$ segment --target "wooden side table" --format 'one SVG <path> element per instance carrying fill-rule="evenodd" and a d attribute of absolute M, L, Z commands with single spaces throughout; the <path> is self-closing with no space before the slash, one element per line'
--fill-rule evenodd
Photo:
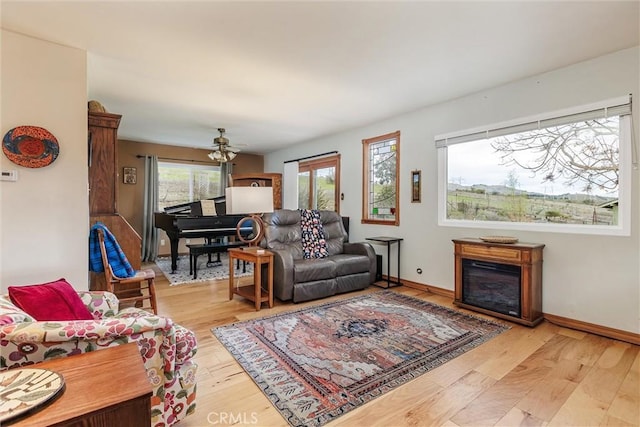
<path fill-rule="evenodd" d="M 110 348 L 73 356 L 43 362 L 27 367 L 47 369 L 57 372 L 63 376 L 66 387 L 62 395 L 49 405 L 34 413 L 17 419 L 9 423 L 12 427 L 25 426 L 113 426 L 128 427 L 151 426 L 151 409 L 150 402 L 152 391 L 137 344 L 130 343 Z"/>
<path fill-rule="evenodd" d="M 260 310 L 262 302 L 268 302 L 269 308 L 273 308 L 273 253 L 264 249 L 253 247 L 247 247 L 243 248 L 232 248 L 228 250 L 229 258 L 229 300 L 233 300 L 233 295 L 237 294 L 255 303 L 256 312 Z M 234 260 L 239 260 L 254 263 L 254 280 L 252 285 L 234 287 Z M 262 290 L 262 265 L 267 263 L 268 267 L 267 290 Z"/>

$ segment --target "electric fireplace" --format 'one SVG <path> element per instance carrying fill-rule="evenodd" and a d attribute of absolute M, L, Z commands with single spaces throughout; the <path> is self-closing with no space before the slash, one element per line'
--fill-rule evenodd
<path fill-rule="evenodd" d="M 462 301 L 467 304 L 515 317 L 521 317 L 521 270 L 520 266 L 468 259 L 462 259 Z"/>
<path fill-rule="evenodd" d="M 523 243 L 512 244 L 498 243 L 488 243 L 478 239 L 453 239 L 455 250 L 455 295 L 454 304 L 461 307 L 530 326 L 534 326 L 542 320 L 542 256 L 543 244 Z"/>

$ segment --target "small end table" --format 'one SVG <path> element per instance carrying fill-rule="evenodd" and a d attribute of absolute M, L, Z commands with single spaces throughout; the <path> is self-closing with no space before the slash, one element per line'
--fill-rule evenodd
<path fill-rule="evenodd" d="M 386 244 L 387 248 L 387 284 L 386 288 L 394 287 L 402 285 L 400 281 L 400 242 L 404 239 L 402 238 L 383 236 L 379 236 L 377 237 L 370 237 L 365 239 L 375 243 Z M 397 264 L 397 275 L 395 281 L 391 281 L 390 258 L 390 250 L 393 243 L 398 243 Z M 385 287 L 373 284 L 380 287 Z"/>
<path fill-rule="evenodd" d="M 269 308 L 273 308 L 273 252 L 257 247 L 245 247 L 243 248 L 232 248 L 228 250 L 229 258 L 229 300 L 233 300 L 233 295 L 237 294 L 255 303 L 256 312 L 260 310 L 262 302 L 268 302 Z M 239 260 L 254 263 L 254 277 L 253 284 L 249 285 L 234 287 L 234 260 Z M 267 291 L 262 289 L 262 264 L 268 264 Z"/>

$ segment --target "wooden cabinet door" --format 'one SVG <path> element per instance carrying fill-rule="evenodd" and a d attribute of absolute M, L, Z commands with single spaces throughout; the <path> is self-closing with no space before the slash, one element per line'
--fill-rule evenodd
<path fill-rule="evenodd" d="M 117 212 L 117 131 L 121 116 L 114 114 L 89 112 L 89 193 L 90 215 L 98 215 L 113 214 Z"/>

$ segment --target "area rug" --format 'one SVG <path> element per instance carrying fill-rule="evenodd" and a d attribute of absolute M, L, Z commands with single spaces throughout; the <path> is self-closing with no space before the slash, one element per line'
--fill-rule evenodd
<path fill-rule="evenodd" d="M 268 317 L 214 328 L 212 331 L 252 378 L 291 426 L 320 426 L 460 355 L 508 329 L 508 326 L 461 313 L 454 310 L 391 291 L 381 291 Z"/>
<path fill-rule="evenodd" d="M 220 253 L 220 263 L 207 264 L 207 255 L 198 256 L 198 262 L 197 279 L 193 280 L 193 274 L 189 274 L 189 256 L 179 256 L 177 265 L 178 267 L 175 273 L 171 273 L 171 257 L 158 257 L 155 262 L 164 275 L 170 282 L 170 286 L 195 283 L 200 283 L 212 280 L 220 280 L 229 278 L 229 262 L 227 253 Z M 240 277 L 253 275 L 253 264 L 247 262 L 244 273 L 242 263 L 240 263 L 240 268 L 234 269 L 234 277 Z M 214 254 L 211 259 L 216 260 L 216 255 Z"/>

